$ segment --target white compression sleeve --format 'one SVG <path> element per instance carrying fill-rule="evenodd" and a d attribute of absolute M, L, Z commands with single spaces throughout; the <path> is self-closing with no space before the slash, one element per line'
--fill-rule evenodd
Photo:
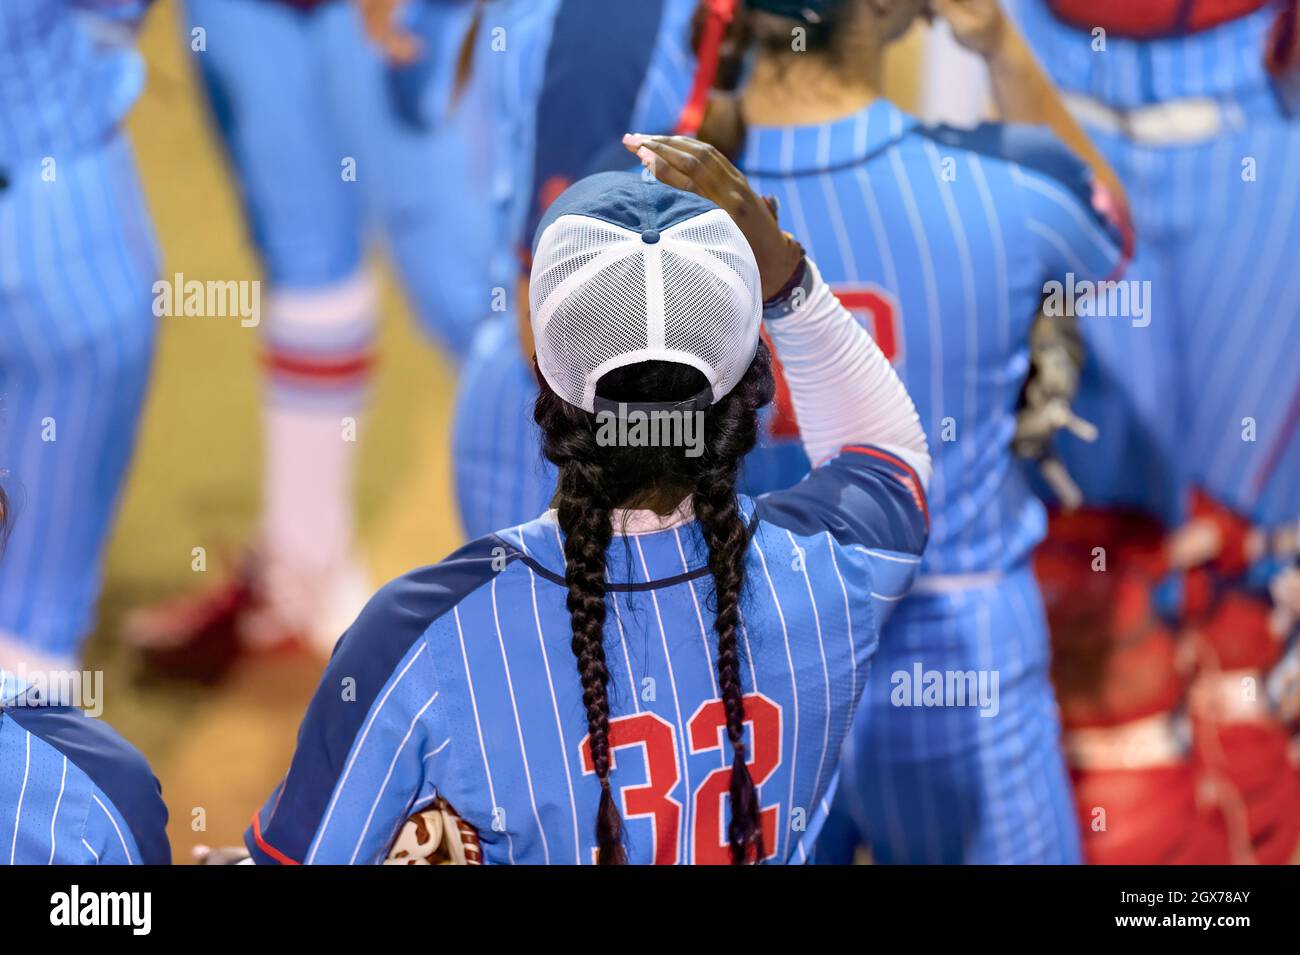
<path fill-rule="evenodd" d="M 854 319 L 825 284 L 811 259 L 807 260 L 806 275 L 791 297 L 764 310 L 765 325 L 783 369 L 806 453 L 815 466 L 845 446 L 858 443 L 874 445 L 901 458 L 914 469 L 927 487 L 932 468 L 927 443 L 914 404 L 896 373 L 867 331 Z"/>

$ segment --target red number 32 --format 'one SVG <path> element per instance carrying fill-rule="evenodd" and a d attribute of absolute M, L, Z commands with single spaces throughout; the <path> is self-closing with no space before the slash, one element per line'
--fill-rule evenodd
<path fill-rule="evenodd" d="M 670 795 L 680 782 L 679 752 L 674 727 L 654 713 L 640 713 L 610 720 L 611 761 L 616 767 L 620 750 L 640 749 L 646 769 L 646 783 L 620 787 L 624 819 L 650 818 L 654 841 L 653 854 L 654 864 L 675 864 L 680 860 L 682 804 Z M 731 768 L 729 764 L 712 771 L 693 791 L 693 860 L 699 864 L 731 864 L 727 834 L 725 804 L 729 797 Z M 748 694 L 744 698 L 746 724 L 750 727 L 752 743 L 747 764 L 756 787 L 761 785 L 775 772 L 781 761 L 781 708 L 762 694 Z M 689 720 L 687 730 L 689 750 L 692 755 L 722 749 L 725 744 L 725 712 L 721 699 L 704 703 Z M 769 857 L 775 853 L 778 808 L 770 805 L 759 810 L 765 850 Z M 594 773 L 589 737 L 580 744 L 584 773 Z"/>

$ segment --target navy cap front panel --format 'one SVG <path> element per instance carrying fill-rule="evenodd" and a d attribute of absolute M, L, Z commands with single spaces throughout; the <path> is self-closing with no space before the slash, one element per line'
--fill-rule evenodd
<path fill-rule="evenodd" d="M 594 174 L 576 182 L 557 198 L 538 225 L 531 249 L 536 254 L 538 241 L 545 230 L 554 220 L 564 215 L 580 215 L 595 218 L 626 229 L 643 233 L 648 231 L 661 232 L 676 224 L 717 208 L 710 200 L 663 184 L 656 180 L 644 178 L 640 171 L 615 171 Z"/>

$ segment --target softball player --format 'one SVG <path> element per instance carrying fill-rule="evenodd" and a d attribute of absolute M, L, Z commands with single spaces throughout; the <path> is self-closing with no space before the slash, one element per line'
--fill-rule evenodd
<path fill-rule="evenodd" d="M 567 184 L 596 169 L 627 164 L 616 139 L 624 129 L 672 130 L 679 122 L 697 68 L 690 46 L 691 19 L 697 0 L 637 0 L 611 6 L 607 0 L 548 0 L 519 11 L 491 9 L 486 25 L 508 19 L 510 35 L 524 38 L 510 58 L 495 58 L 499 73 L 497 102 L 508 123 L 497 156 L 513 187 L 503 205 L 502 244 L 511 251 L 524 246 L 553 197 Z M 555 490 L 555 471 L 543 458 L 528 416 L 538 388 L 520 334 L 520 312 L 526 313 L 526 288 L 512 308 L 487 319 L 465 364 L 459 387 L 454 427 L 457 501 L 464 529 L 471 539 L 526 520 L 545 508 Z M 518 271 L 527 249 L 512 258 Z"/>
<path fill-rule="evenodd" d="M 249 225 L 269 285 L 263 324 L 267 374 L 264 408 L 266 458 L 260 538 L 234 576 L 213 589 L 134 616 L 126 625 L 127 639 L 154 650 L 156 663 L 184 661 L 195 641 L 233 626 L 247 644 L 268 645 L 298 636 L 323 653 L 364 602 L 369 588 L 355 555 L 352 492 L 357 440 L 344 438 L 365 416 L 374 359 L 376 302 L 365 258 L 370 238 L 382 239 L 422 326 L 454 359 L 463 357 L 492 296 L 491 138 L 483 84 L 471 83 L 455 109 L 445 102 L 460 45 L 477 7 L 466 0 L 430 0 L 412 4 L 406 47 L 389 46 L 403 62 L 392 62 L 366 37 L 357 9 L 344 0 L 186 0 L 185 9 L 192 55 L 239 183 Z"/>
<path fill-rule="evenodd" d="M 155 325 L 151 299 L 157 263 L 153 235 L 129 145 L 117 128 L 143 85 L 143 63 L 130 45 L 130 29 L 145 4 L 99 0 L 13 0 L 0 7 L 0 468 L 5 473 L 16 522 L 0 565 L 0 666 L 51 669 L 74 667 L 92 620 L 100 586 L 102 553 L 134 439 L 149 373 Z"/>
<path fill-rule="evenodd" d="M 881 623 L 912 575 L 927 532 L 923 489 L 930 463 L 912 402 L 875 344 L 830 294 L 817 272 L 729 163 L 709 147 L 683 138 L 628 138 L 627 143 L 674 189 L 633 173 L 604 173 L 582 180 L 561 195 L 543 220 L 532 249 L 531 320 L 543 387 L 534 412 L 560 483 L 554 511 L 471 543 L 447 560 L 399 579 L 380 592 L 341 641 L 305 718 L 289 774 L 254 819 L 245 841 L 257 862 L 378 862 L 409 814 L 441 797 L 479 832 L 486 863 L 715 863 L 803 861 L 816 834 Z M 799 487 L 754 499 L 735 493 L 736 468 L 757 435 L 757 409 L 772 397 L 767 349 L 759 340 L 760 315 L 785 369 L 810 456 L 822 463 Z M 596 428 L 631 427 L 656 415 L 697 422 L 703 443 L 650 446 Z M 340 685 L 356 688 L 355 700 L 341 699 Z"/>
<path fill-rule="evenodd" d="M 1017 406 L 1029 362 L 1029 331 L 1048 282 L 1072 271 L 1094 279 L 1110 275 L 1121 258 L 1114 228 L 1094 208 L 1096 178 L 1109 178 L 1103 164 L 1086 167 L 1045 130 L 1018 125 L 984 125 L 968 131 L 926 127 L 877 95 L 882 49 L 910 25 L 923 3 L 751 1 L 750 27 L 758 50 L 740 105 L 749 125 L 741 165 L 759 191 L 770 193 L 840 299 L 868 326 L 911 390 L 936 459 L 931 492 L 932 537 L 914 591 L 898 608 L 882 637 L 875 672 L 846 751 L 840 794 L 820 846 L 830 861 L 848 861 L 857 843 L 867 844 L 877 862 L 1073 862 L 1079 859 L 1078 835 L 1058 741 L 1059 729 L 1048 671 L 1048 638 L 1041 602 L 1028 560 L 1044 529 L 1044 512 L 1010 451 Z M 957 38 L 988 61 L 1005 116 L 1045 124 L 1088 151 L 1050 86 L 994 3 L 937 3 Z M 771 441 L 796 433 L 803 417 L 779 408 Z M 808 38 L 808 51 L 792 54 L 788 37 L 801 28 Z"/>
<path fill-rule="evenodd" d="M 1015 7 L 1026 34 L 1069 95 L 1070 105 L 1128 186 L 1141 243 L 1128 280 L 1152 288 L 1149 326 L 1097 319 L 1082 325 L 1094 361 L 1082 384 L 1080 410 L 1101 425 L 1101 445 L 1085 449 L 1066 439 L 1061 452 L 1091 502 L 1138 508 L 1120 517 L 1092 511 L 1056 518 L 1047 560 L 1061 597 L 1060 617 L 1069 617 L 1081 588 L 1079 565 L 1068 558 L 1080 539 L 1128 558 L 1119 566 L 1137 569 L 1131 589 L 1150 591 L 1140 606 L 1150 605 L 1145 673 L 1163 658 L 1163 678 L 1143 680 L 1153 691 L 1119 709 L 1103 707 L 1113 684 L 1129 685 L 1133 668 L 1111 661 L 1111 680 L 1077 693 L 1065 716 L 1094 739 L 1079 752 L 1117 753 L 1122 741 L 1142 734 L 1160 741 L 1150 766 L 1088 758 L 1080 761 L 1081 805 L 1095 805 L 1117 786 L 1134 795 L 1128 836 L 1094 835 L 1089 852 L 1100 861 L 1285 861 L 1300 838 L 1300 782 L 1285 756 L 1285 735 L 1268 709 L 1268 693 L 1243 701 L 1243 680 L 1265 684 L 1296 629 L 1270 618 L 1269 597 L 1295 563 L 1295 523 L 1300 511 L 1300 377 L 1282 353 L 1300 329 L 1300 286 L 1287 251 L 1300 241 L 1295 212 L 1300 205 L 1298 90 L 1300 18 L 1295 3 L 1150 3 L 1137 10 L 1110 3 L 1026 2 Z M 1244 805 L 1247 818 L 1230 841 L 1192 838 L 1190 827 L 1152 826 L 1139 821 L 1150 799 L 1144 786 L 1167 792 L 1170 773 L 1182 772 L 1180 798 L 1191 804 L 1197 786 L 1192 767 L 1216 776 L 1231 821 Z M 1190 691 L 1172 664 L 1178 630 L 1200 659 L 1202 671 L 1190 689 L 1195 730 L 1191 752 L 1175 711 Z M 1130 621 L 1116 619 L 1100 634 L 1083 620 L 1078 641 L 1132 643 Z M 1168 543 L 1162 531 L 1191 519 Z"/>
<path fill-rule="evenodd" d="M 157 782 L 142 757 L 106 725 L 53 697 L 42 698 L 39 690 L 0 667 L 0 854 L 8 846 L 8 864 L 107 864 L 170 863 L 170 851 L 165 831 L 167 815 Z M 0 485 L 0 558 L 3 554 L 11 523 L 6 490 Z"/>
<path fill-rule="evenodd" d="M 86 716 L 81 710 L 44 699 L 10 673 L 0 668 L 0 860 L 12 864 L 170 864 L 170 849 L 166 833 L 167 812 L 159 785 L 143 757 L 103 721 Z"/>

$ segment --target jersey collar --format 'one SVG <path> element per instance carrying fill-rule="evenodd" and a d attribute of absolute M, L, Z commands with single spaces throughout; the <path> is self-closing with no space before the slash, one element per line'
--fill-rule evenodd
<path fill-rule="evenodd" d="M 883 97 L 861 110 L 834 122 L 803 126 L 752 126 L 748 128 L 742 166 L 746 174 L 779 176 L 817 173 L 860 164 L 885 148 L 897 142 L 918 125 L 918 120 L 901 110 Z"/>
<path fill-rule="evenodd" d="M 652 512 L 614 511 L 614 536 L 606 556 L 606 588 L 612 592 L 633 592 L 654 590 L 705 577 L 710 574 L 698 527 L 687 498 L 673 514 L 661 518 Z M 518 550 L 523 563 L 542 578 L 560 586 L 566 586 L 563 544 L 554 509 L 548 510 L 537 520 L 521 528 L 497 536 L 514 550 Z M 752 535 L 757 528 L 755 500 L 740 494 L 738 500 L 741 517 Z M 672 561 L 659 561 L 659 573 L 641 563 L 642 551 L 648 554 L 672 553 Z M 629 541 L 640 537 L 640 544 Z"/>

